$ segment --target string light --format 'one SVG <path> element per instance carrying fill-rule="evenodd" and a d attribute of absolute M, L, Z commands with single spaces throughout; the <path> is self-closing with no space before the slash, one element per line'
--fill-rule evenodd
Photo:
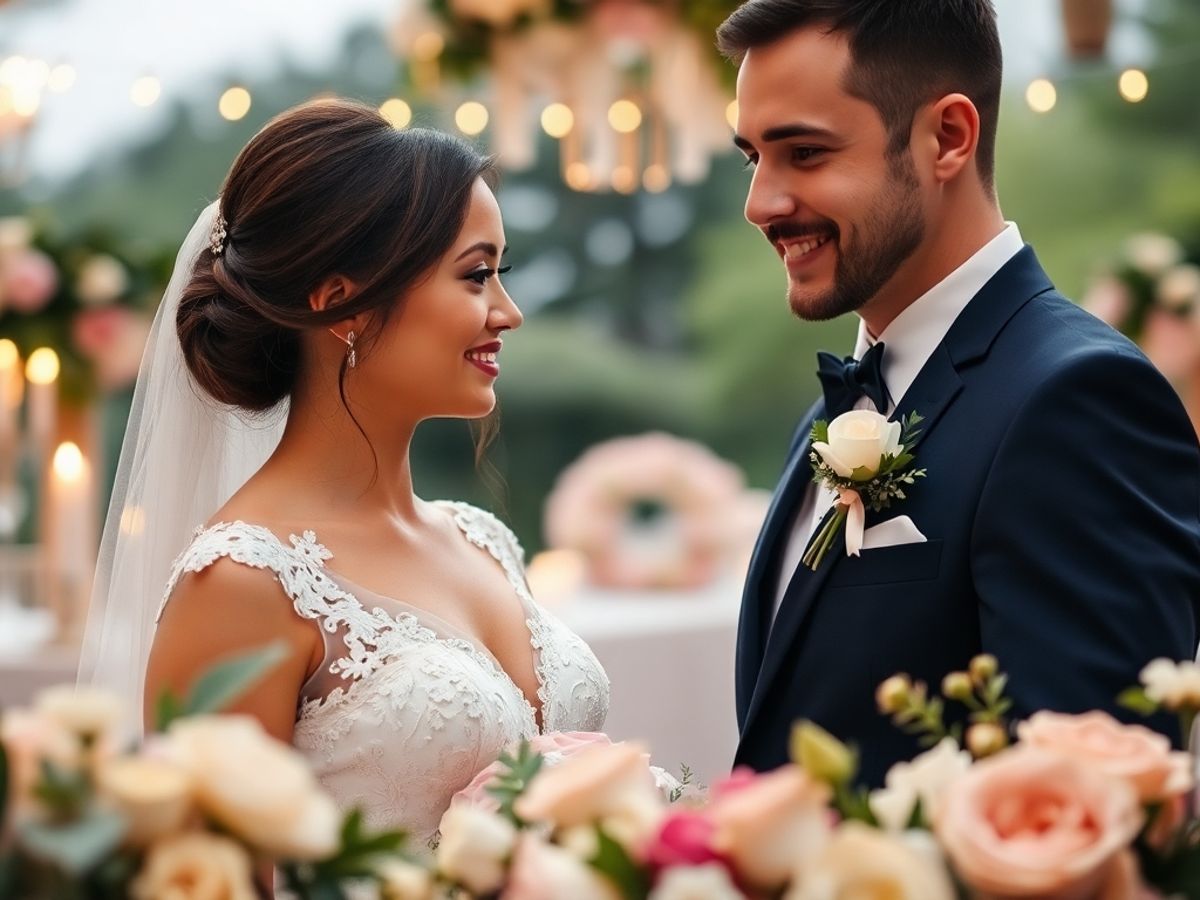
<path fill-rule="evenodd" d="M 379 110 L 381 115 L 396 129 L 403 129 L 411 123 L 413 114 L 410 104 L 399 98 L 390 98 L 381 105 Z"/>
<path fill-rule="evenodd" d="M 1148 93 L 1149 87 L 1148 77 L 1141 69 L 1131 68 L 1122 72 L 1118 81 L 1118 89 L 1122 98 L 1131 103 L 1138 103 L 1145 99 Z"/>
<path fill-rule="evenodd" d="M 228 121 L 237 121 L 247 116 L 252 104 L 252 99 L 248 90 L 244 87 L 236 86 L 226 90 L 219 100 L 218 107 L 220 115 Z"/>
<path fill-rule="evenodd" d="M 53 457 L 53 469 L 57 477 L 63 482 L 77 482 L 84 473 L 84 460 L 80 448 L 74 442 L 64 442 L 57 447 Z"/>
<path fill-rule="evenodd" d="M 29 382 L 40 385 L 47 385 L 53 383 L 58 377 L 61 369 L 59 357 L 53 349 L 47 347 L 43 347 L 33 351 L 26 363 L 26 378 Z"/>
<path fill-rule="evenodd" d="M 649 193 L 660 193 L 666 190 L 670 185 L 670 175 L 668 170 L 663 164 L 655 163 L 648 166 L 643 174 L 643 186 Z"/>
<path fill-rule="evenodd" d="M 569 107 L 561 103 L 552 103 L 544 109 L 541 115 L 541 124 L 545 132 L 552 137 L 560 139 L 566 137 L 572 130 L 574 126 L 574 114 Z"/>
<path fill-rule="evenodd" d="M 455 122 L 460 131 L 469 136 L 475 136 L 483 132 L 489 122 L 489 114 L 486 108 L 481 103 L 474 101 L 469 101 L 462 104 L 455 113 Z"/>
<path fill-rule="evenodd" d="M 583 162 L 574 162 L 567 166 L 564 175 L 565 180 L 569 187 L 577 191 L 586 191 L 592 188 L 592 175 L 589 165 Z"/>
<path fill-rule="evenodd" d="M 135 105 L 145 108 L 152 106 L 161 96 L 161 85 L 158 79 L 152 76 L 142 76 L 133 83 L 130 93 L 131 99 Z"/>
<path fill-rule="evenodd" d="M 1057 90 L 1052 82 L 1044 78 L 1039 78 L 1030 83 L 1025 93 L 1026 101 L 1032 110 L 1039 113 L 1046 113 L 1053 109 L 1057 102 Z"/>

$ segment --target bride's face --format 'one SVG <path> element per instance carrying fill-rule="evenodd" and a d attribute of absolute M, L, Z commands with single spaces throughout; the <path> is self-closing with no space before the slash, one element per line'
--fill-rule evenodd
<path fill-rule="evenodd" d="M 454 243 L 428 276 L 404 297 L 400 308 L 387 322 L 370 351 L 360 363 L 359 383 L 368 382 L 371 396 L 367 403 L 383 415 L 391 408 L 420 419 L 438 417 L 476 418 L 489 414 L 496 404 L 494 386 L 502 364 L 502 333 L 520 326 L 523 317 L 502 285 L 498 271 L 506 244 L 499 206 L 490 188 L 480 178 L 474 185 L 465 222 Z M 356 400 L 366 400 L 356 388 Z"/>

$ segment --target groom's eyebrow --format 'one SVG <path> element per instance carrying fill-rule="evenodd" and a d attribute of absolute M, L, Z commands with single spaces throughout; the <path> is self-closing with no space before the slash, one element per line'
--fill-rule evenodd
<path fill-rule="evenodd" d="M 838 137 L 830 130 L 822 127 L 805 123 L 795 123 L 776 126 L 766 130 L 763 134 L 763 143 L 770 143 L 793 138 L 812 138 L 835 141 Z M 732 142 L 745 153 L 753 150 L 753 144 L 743 136 L 735 134 Z"/>
<path fill-rule="evenodd" d="M 456 262 L 477 251 L 482 251 L 493 257 L 500 256 L 508 252 L 508 246 L 504 247 L 503 251 L 500 251 L 495 244 L 485 241 L 480 241 L 468 248 L 455 259 Z"/>

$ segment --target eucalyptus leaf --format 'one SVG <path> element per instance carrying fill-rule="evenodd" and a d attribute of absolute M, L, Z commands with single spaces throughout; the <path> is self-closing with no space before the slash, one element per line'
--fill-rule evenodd
<path fill-rule="evenodd" d="M 211 669 L 198 680 L 184 707 L 184 715 L 190 716 L 219 712 L 223 710 L 265 674 L 287 657 L 287 645 L 280 640 L 263 647 L 235 657 Z"/>
<path fill-rule="evenodd" d="M 51 863 L 71 876 L 81 876 L 99 864 L 118 847 L 127 830 L 128 824 L 124 817 L 114 812 L 91 810 L 78 820 L 61 825 L 31 821 L 19 822 L 16 827 L 18 839 L 30 854 Z"/>
<path fill-rule="evenodd" d="M 1119 694 L 1117 700 L 1119 705 L 1143 715 L 1151 715 L 1158 710 L 1158 704 L 1147 695 L 1142 687 L 1130 687 Z"/>
<path fill-rule="evenodd" d="M 618 889 L 624 900 L 645 900 L 649 893 L 650 883 L 648 874 L 632 859 L 623 846 L 614 840 L 601 828 L 597 828 L 597 852 L 589 861 L 590 865 L 599 872 L 609 878 Z"/>

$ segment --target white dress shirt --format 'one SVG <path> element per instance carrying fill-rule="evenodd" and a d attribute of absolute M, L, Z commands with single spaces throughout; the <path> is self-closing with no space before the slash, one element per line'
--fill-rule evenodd
<path fill-rule="evenodd" d="M 1004 229 L 965 262 L 900 313 L 877 339 L 871 336 L 864 322 L 860 318 L 854 358 L 859 360 L 877 340 L 886 345 L 882 362 L 882 376 L 890 398 L 888 411 L 890 415 L 960 314 L 983 287 L 1024 245 L 1016 224 L 1007 221 Z M 825 488 L 810 482 L 794 521 L 783 555 L 773 609 L 777 613 L 793 573 L 800 564 L 806 545 L 837 496 Z M 855 405 L 855 409 L 873 409 L 873 402 L 864 395 Z"/>

